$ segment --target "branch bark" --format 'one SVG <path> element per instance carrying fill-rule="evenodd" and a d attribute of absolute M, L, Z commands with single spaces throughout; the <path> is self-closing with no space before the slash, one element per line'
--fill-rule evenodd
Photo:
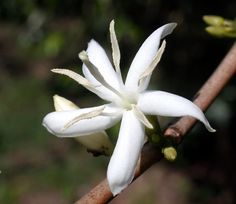
<path fill-rule="evenodd" d="M 222 90 L 233 76 L 236 72 L 236 42 L 226 55 L 222 61 L 214 72 L 210 77 L 204 84 L 196 94 L 193 102 L 197 105 L 204 111 L 208 108 Z M 113 197 L 111 193 L 106 179 L 105 179 L 95 187 L 74 204 L 102 204 L 107 203 L 113 199 Z M 159 161 L 162 157 L 161 152 L 156 147 L 149 143 L 146 143 L 143 148 L 140 161 L 136 168 L 135 179 L 141 175 L 145 171 L 155 163 Z M 167 128 L 164 133 L 165 136 L 173 138 L 176 142 L 176 144 L 179 144 L 183 138 L 183 137 L 192 127 L 196 123 L 196 119 L 186 116 L 180 119 L 175 123 Z"/>

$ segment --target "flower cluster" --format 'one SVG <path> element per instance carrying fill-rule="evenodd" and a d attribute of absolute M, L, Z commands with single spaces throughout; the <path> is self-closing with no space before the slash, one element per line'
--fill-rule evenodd
<path fill-rule="evenodd" d="M 112 155 L 108 166 L 107 175 L 109 186 L 114 196 L 119 193 L 130 184 L 134 176 L 135 170 L 145 139 L 145 128 L 154 128 L 145 115 L 154 115 L 178 117 L 188 115 L 196 118 L 201 121 L 210 132 L 216 131 L 211 127 L 200 108 L 185 98 L 167 92 L 159 91 L 147 91 L 147 89 L 151 76 L 163 53 L 166 45 L 166 41 L 162 39 L 171 33 L 176 26 L 176 23 L 170 23 L 163 26 L 154 31 L 144 42 L 138 51 L 131 64 L 125 82 L 123 81 L 120 69 L 120 52 L 114 28 L 114 20 L 110 24 L 110 36 L 112 48 L 112 52 L 113 66 L 110 62 L 104 50 L 95 40 L 91 40 L 86 51 L 82 51 L 79 56 L 83 63 L 83 71 L 84 77 L 68 69 L 52 69 L 53 72 L 69 76 L 87 89 L 108 102 L 100 106 L 87 108 L 57 111 L 47 114 L 43 120 L 43 124 L 49 132 L 59 137 L 75 137 L 79 136 L 84 137 L 104 130 L 113 126 L 121 120 L 119 135 Z"/>

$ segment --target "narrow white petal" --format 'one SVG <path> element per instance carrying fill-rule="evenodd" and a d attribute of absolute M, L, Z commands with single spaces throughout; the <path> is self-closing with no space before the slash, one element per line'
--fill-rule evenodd
<path fill-rule="evenodd" d="M 160 44 L 160 40 L 171 33 L 176 26 L 176 23 L 169 23 L 159 28 L 150 35 L 144 42 L 138 51 L 132 62 L 129 70 L 127 75 L 125 84 L 128 88 L 133 90 L 137 92 L 139 83 L 138 85 L 140 75 L 143 73 L 146 68 L 150 65 L 154 58 L 156 54 Z"/>
<path fill-rule="evenodd" d="M 120 86 L 119 81 L 119 80 L 115 71 L 111 64 L 111 63 L 107 56 L 105 51 L 95 40 L 91 40 L 88 44 L 88 47 L 86 51 L 88 55 L 88 57 L 92 64 L 97 67 L 100 73 L 103 77 L 107 83 L 108 83 L 116 89 L 118 90 Z M 84 73 L 84 74 L 86 78 L 92 78 L 87 75 L 91 75 L 90 71 L 86 70 L 88 71 L 86 73 L 84 70 L 88 69 L 85 66 L 83 71 Z M 92 82 L 96 84 L 96 79 Z"/>
<path fill-rule="evenodd" d="M 65 129 L 65 125 L 66 125 L 75 118 L 92 111 L 97 110 L 97 106 L 93 108 L 86 108 L 75 110 L 67 111 L 53 112 L 46 115 L 43 120 L 43 124 L 47 129 L 49 132 L 59 137 L 73 137 L 86 135 L 102 131 L 112 126 L 117 122 L 118 122 L 121 117 L 121 113 L 114 114 L 114 116 L 105 116 L 101 115 L 88 119 L 80 120 L 74 124 L 69 127 Z M 112 107 L 104 107 L 106 112 L 106 108 L 109 109 L 113 109 Z M 115 108 L 114 109 L 114 111 L 118 111 Z"/>
<path fill-rule="evenodd" d="M 84 63 L 82 67 L 83 71 L 83 72 L 86 78 L 87 79 L 91 82 L 96 86 L 97 93 L 95 94 L 97 95 L 101 98 L 107 101 L 115 101 L 117 99 L 117 95 L 113 92 L 102 85 L 96 80 L 90 72 L 86 65 Z"/>
<path fill-rule="evenodd" d="M 120 69 L 120 52 L 119 45 L 117 40 L 115 31 L 114 26 L 115 23 L 113 19 L 110 24 L 110 29 L 109 27 L 110 33 L 110 37 L 112 48 L 112 56 L 115 68 L 120 81 L 122 82 L 120 83 L 123 83 Z"/>
<path fill-rule="evenodd" d="M 117 195 L 119 193 L 130 184 L 134 176 L 135 170 L 137 163 L 142 147 L 144 143 L 144 126 L 136 117 L 133 111 L 126 111 L 123 115 L 118 139 L 116 145 L 115 149 L 112 156 L 108 167 L 107 176 L 108 181 L 111 191 L 113 195 Z"/>
<path fill-rule="evenodd" d="M 215 131 L 210 125 L 201 109 L 189 100 L 183 97 L 173 94 L 167 92 L 159 91 L 151 91 L 149 92 L 145 92 L 141 94 L 140 95 L 137 106 L 145 113 L 147 114 L 154 115 L 166 116 L 177 117 L 188 115 L 196 118 L 202 122 L 204 124 L 208 131 L 213 132 Z"/>
<path fill-rule="evenodd" d="M 98 153 L 107 155 L 111 155 L 113 149 L 113 145 L 110 140 L 106 132 L 104 131 L 100 131 L 102 132 L 98 132 L 84 136 L 75 137 L 75 139 L 83 145 L 90 151 L 94 153 Z M 54 95 L 53 97 L 54 105 L 56 111 L 61 111 L 78 110 L 79 108 L 78 106 L 69 100 L 68 100 L 65 98 L 58 95 Z M 109 105 L 107 109 L 109 109 Z"/>
<path fill-rule="evenodd" d="M 84 63 L 89 70 L 90 72 L 93 76 L 100 84 L 101 85 L 114 93 L 119 96 L 120 96 L 120 95 L 119 91 L 112 86 L 112 84 L 110 84 L 106 81 L 104 77 L 100 71 L 90 60 L 86 52 L 84 51 L 83 51 L 79 53 L 79 57 Z"/>

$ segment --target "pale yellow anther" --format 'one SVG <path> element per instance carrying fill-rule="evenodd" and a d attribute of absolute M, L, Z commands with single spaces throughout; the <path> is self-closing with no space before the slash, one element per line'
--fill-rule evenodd
<path fill-rule="evenodd" d="M 147 128 L 152 129 L 153 129 L 153 125 L 151 124 L 147 118 L 143 113 L 136 105 L 132 104 L 131 103 L 132 109 L 134 112 L 134 113 L 140 122 L 142 122 Z"/>
<path fill-rule="evenodd" d="M 79 74 L 71 70 L 67 69 L 64 69 L 56 68 L 51 70 L 52 72 L 60 74 L 65 75 L 76 81 L 78 83 L 86 87 L 90 88 L 94 88 L 96 87 L 85 78 Z"/>
<path fill-rule="evenodd" d="M 115 32 L 114 25 L 115 23 L 113 19 L 110 24 L 110 29 L 109 27 L 110 33 L 110 37 L 112 48 L 112 55 L 115 68 L 117 73 L 120 74 L 120 51 L 118 43 Z"/>
<path fill-rule="evenodd" d="M 80 114 L 80 115 L 73 118 L 72 120 L 65 124 L 65 126 L 64 126 L 62 131 L 63 131 L 70 127 L 76 123 L 82 120 L 89 119 L 96 117 L 102 114 L 103 110 L 104 110 L 105 106 L 101 106 L 99 107 L 94 110 L 87 113 Z"/>
<path fill-rule="evenodd" d="M 139 80 L 139 84 L 141 84 L 145 78 L 151 75 L 153 71 L 156 67 L 160 60 L 164 52 L 166 46 L 166 42 L 164 39 L 163 41 L 160 48 L 158 50 L 154 58 L 153 59 L 152 63 L 146 68 L 144 72 L 140 75 Z"/>

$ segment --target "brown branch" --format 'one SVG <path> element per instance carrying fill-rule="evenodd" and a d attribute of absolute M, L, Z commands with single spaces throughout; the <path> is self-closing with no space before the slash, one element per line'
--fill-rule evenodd
<path fill-rule="evenodd" d="M 226 85 L 236 72 L 236 43 L 234 43 L 234 44 L 222 61 L 214 72 L 195 95 L 194 100 L 193 102 L 197 105 L 204 111 L 208 108 L 218 95 L 221 91 Z M 181 119 L 177 121 L 174 125 L 170 126 L 165 132 L 165 135 L 168 136 L 174 137 L 178 137 L 179 139 L 187 133 L 195 123 L 196 121 L 197 120 L 191 117 L 182 117 Z"/>
<path fill-rule="evenodd" d="M 200 89 L 195 96 L 194 103 L 198 105 L 204 112 L 215 99 L 228 82 L 236 72 L 236 42 L 229 51 L 223 60 L 211 76 Z M 102 204 L 107 203 L 114 198 L 113 197 L 109 189 L 108 184 L 106 179 L 99 184 L 74 204 Z M 136 178 L 138 177 L 147 169 L 162 158 L 162 155 L 160 151 L 150 143 L 146 143 L 142 151 L 140 163 L 137 166 L 135 177 Z M 167 137 L 175 138 L 176 143 L 179 144 L 184 136 L 191 128 L 196 122 L 194 118 L 186 116 L 181 118 L 174 124 L 167 128 L 164 134 Z"/>

